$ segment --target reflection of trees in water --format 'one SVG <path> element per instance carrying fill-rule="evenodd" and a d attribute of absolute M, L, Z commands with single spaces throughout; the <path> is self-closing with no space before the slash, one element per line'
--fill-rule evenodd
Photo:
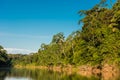
<path fill-rule="evenodd" d="M 35 80 L 41 80 L 39 79 L 44 80 L 60 80 L 61 75 L 60 77 L 61 73 L 54 72 L 52 71 L 41 70 L 35 69 L 35 70 L 21 69 L 12 69 L 10 75 L 9 73 L 8 77 L 14 77 L 18 78 L 23 77 L 31 78 Z"/>
<path fill-rule="evenodd" d="M 91 76 L 93 75 L 89 76 L 90 77 L 83 75 L 85 76 L 81 76 L 80 74 L 71 73 L 73 74 L 68 74 L 64 72 L 55 72 L 46 70 L 32 69 L 34 70 L 26 69 L 0 69 L 0 80 L 4 80 L 6 76 L 8 77 L 23 78 L 24 77 L 25 78 L 29 78 L 35 80 L 106 80 L 110 79 L 110 78 L 116 80 L 120 80 L 120 79 L 119 75 L 117 73 L 118 76 L 113 76 L 115 75 L 111 76 L 110 77 L 109 79 L 108 77 L 110 76 L 106 76 L 107 77 L 107 79 L 104 78 L 105 76 L 103 77 L 103 75 L 101 76 L 93 76 L 95 75 Z"/>
<path fill-rule="evenodd" d="M 94 79 L 95 80 L 99 80 L 97 78 L 93 77 L 90 79 L 86 77 L 83 77 L 79 75 L 75 74 L 71 74 L 67 75 L 69 74 L 63 72 L 62 73 L 58 72 L 56 72 L 45 70 L 33 69 L 35 70 L 21 69 L 11 69 L 10 71 L 6 70 L 4 70 L 1 72 L 0 73 L 2 73 L 3 74 L 4 72 L 4 76 L 3 77 L 2 75 L 0 80 L 5 80 L 3 79 L 7 76 L 8 77 L 23 78 L 21 77 L 32 78 L 34 80 L 82 80 L 80 79 L 85 80 L 90 80 Z"/>
<path fill-rule="evenodd" d="M 70 75 L 63 75 L 65 76 L 60 79 L 63 80 L 100 80 L 100 78 L 93 76 L 88 77 L 79 75 L 80 74 L 72 74 Z"/>
<path fill-rule="evenodd" d="M 4 80 L 7 75 L 8 74 L 10 70 L 8 69 L 0 69 L 0 80 Z"/>

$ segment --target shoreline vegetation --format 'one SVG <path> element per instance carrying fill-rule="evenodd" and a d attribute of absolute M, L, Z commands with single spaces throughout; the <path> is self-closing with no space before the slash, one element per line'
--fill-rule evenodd
<path fill-rule="evenodd" d="M 18 65 L 14 66 L 14 68 L 19 69 L 24 69 L 22 68 L 29 69 L 33 69 L 31 70 L 37 69 L 46 70 L 50 70 L 56 72 L 60 72 L 60 73 L 64 72 L 68 74 L 69 75 L 73 74 L 74 73 L 78 74 L 82 76 L 89 77 L 96 76 L 97 77 L 101 77 L 105 80 L 116 79 L 114 78 L 119 78 L 120 74 L 120 68 L 117 66 L 115 66 L 106 64 L 101 68 L 98 67 L 100 66 L 91 66 L 87 65 L 77 66 L 68 65 L 64 66 L 38 66 L 28 65 L 24 66 Z"/>
<path fill-rule="evenodd" d="M 35 69 L 50 70 L 60 72 L 77 73 L 80 73 L 78 74 L 82 73 L 81 74 L 84 73 L 86 73 L 87 75 L 87 73 L 92 75 L 92 74 L 96 75 L 106 73 L 114 73 L 112 74 L 117 73 L 119 73 L 120 72 L 120 68 L 117 66 L 115 66 L 106 64 L 101 68 L 98 67 L 100 66 L 91 66 L 87 65 L 77 66 L 68 65 L 64 66 L 38 66 L 28 65 L 24 66 L 18 65 L 14 66 L 14 68 L 22 68 L 31 69 Z"/>
<path fill-rule="evenodd" d="M 61 72 L 61 71 L 65 71 L 69 73 L 76 72 L 82 75 L 87 75 L 85 76 L 94 75 L 100 75 L 105 77 L 107 75 L 112 76 L 112 75 L 116 76 L 119 74 L 120 70 L 120 22 L 120 0 L 119 0 L 114 4 L 113 4 L 111 8 L 106 7 L 106 0 L 101 0 L 101 2 L 93 7 L 92 9 L 88 10 L 83 10 L 79 11 L 79 15 L 82 15 L 82 19 L 79 21 L 83 24 L 82 29 L 83 30 L 78 30 L 74 32 L 66 38 L 65 38 L 64 34 L 60 32 L 60 33 L 54 35 L 52 40 L 50 44 L 41 44 L 41 46 L 37 53 L 32 53 L 28 55 L 16 54 L 8 54 L 8 56 L 4 50 L 2 49 L 5 49 L 1 47 L 0 51 L 0 61 L 4 64 L 12 64 L 13 67 L 18 68 L 31 68 L 36 69 L 34 68 L 42 69 L 46 69 Z"/>

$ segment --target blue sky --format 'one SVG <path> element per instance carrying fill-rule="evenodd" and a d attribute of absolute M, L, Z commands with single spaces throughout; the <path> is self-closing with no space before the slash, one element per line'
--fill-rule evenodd
<path fill-rule="evenodd" d="M 59 32 L 62 32 L 67 36 L 72 32 L 76 30 L 82 28 L 80 27 L 82 26 L 78 25 L 78 21 L 80 18 L 80 16 L 76 13 L 80 10 L 86 10 L 91 8 L 101 0 L 98 0 L 57 0 L 0 0 L 0 45 L 4 46 L 8 51 L 11 50 L 16 50 L 20 51 L 24 50 L 25 51 L 32 52 L 36 51 L 40 48 L 40 44 L 43 43 L 50 43 L 51 40 L 53 35 Z"/>

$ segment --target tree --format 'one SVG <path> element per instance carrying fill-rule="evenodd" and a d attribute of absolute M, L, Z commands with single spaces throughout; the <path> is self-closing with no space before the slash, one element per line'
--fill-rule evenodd
<path fill-rule="evenodd" d="M 11 65 L 11 61 L 8 57 L 6 50 L 4 50 L 4 49 L 1 45 L 0 47 L 0 67 L 9 66 Z"/>
<path fill-rule="evenodd" d="M 61 32 L 53 36 L 52 43 L 60 43 L 64 42 L 64 38 L 65 38 L 63 33 Z"/>

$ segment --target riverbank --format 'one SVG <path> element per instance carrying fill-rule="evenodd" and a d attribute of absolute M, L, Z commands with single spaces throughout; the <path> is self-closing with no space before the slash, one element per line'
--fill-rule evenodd
<path fill-rule="evenodd" d="M 102 77 L 103 79 L 104 80 L 112 80 L 112 78 L 117 77 L 115 78 L 119 77 L 120 73 L 120 71 L 119 67 L 118 67 L 114 65 L 110 65 L 106 64 L 101 67 L 99 66 L 88 66 L 90 65 L 76 66 L 69 65 L 63 66 L 35 66 L 29 65 L 25 66 L 17 65 L 13 67 L 17 68 L 21 68 L 34 69 L 41 69 L 50 70 L 58 72 L 65 72 L 70 75 L 73 73 L 76 73 L 80 75 L 90 77 L 94 75 L 94 76 L 98 77 Z"/>
<path fill-rule="evenodd" d="M 18 65 L 13 66 L 16 68 L 21 68 L 36 69 L 44 69 L 51 70 L 55 71 L 62 72 L 62 71 L 72 73 L 72 72 L 76 72 L 81 73 L 88 72 L 89 75 L 89 73 L 92 74 L 99 74 L 108 72 L 111 73 L 118 73 L 120 70 L 120 68 L 118 67 L 119 66 L 106 64 L 102 66 L 91 66 L 87 65 L 77 66 L 70 65 L 62 66 L 42 66 L 28 65 L 24 66 Z"/>

